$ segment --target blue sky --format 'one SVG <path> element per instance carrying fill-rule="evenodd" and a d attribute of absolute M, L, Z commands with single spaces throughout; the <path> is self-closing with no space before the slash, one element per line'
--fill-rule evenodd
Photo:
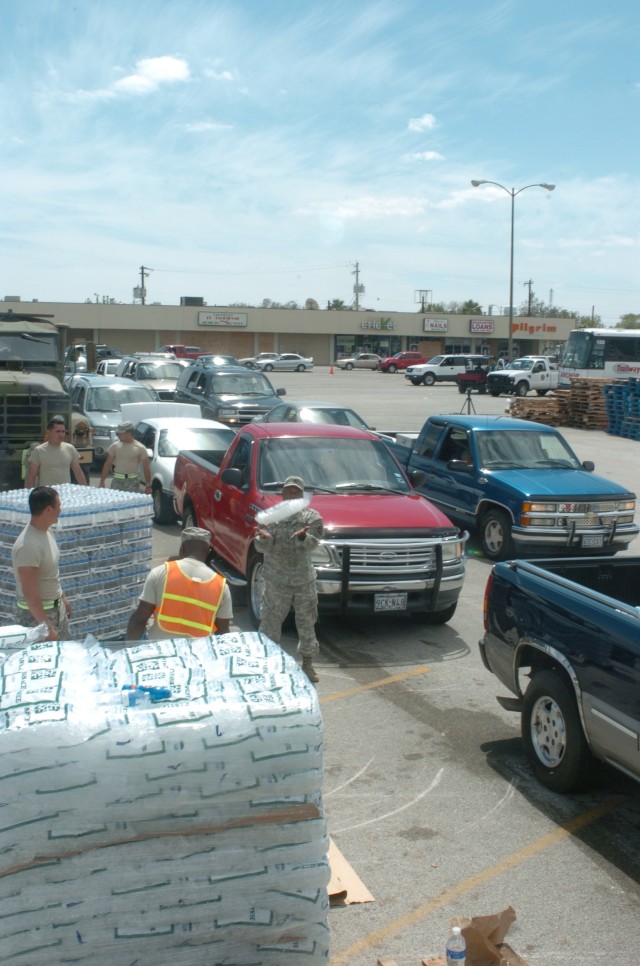
<path fill-rule="evenodd" d="M 143 264 L 150 269 L 146 300 L 176 305 L 182 295 L 203 296 L 209 305 L 315 299 L 352 301 L 355 263 L 366 291 L 360 305 L 379 311 L 414 311 L 416 290 L 428 290 L 435 301 L 475 299 L 485 308 L 508 306 L 510 197 L 497 187 L 472 188 L 470 179 L 488 179 L 514 189 L 544 181 L 557 184 L 554 193 L 533 186 L 515 198 L 515 305 L 525 300 L 529 278 L 537 298 L 615 324 L 622 313 L 640 311 L 640 4 L 635 0 L 468 0 L 370 0 L 136 0 L 5 0 L 1 5 L 0 127 L 3 132 L 0 186 L 0 297 L 80 302 L 105 296 L 129 303 Z"/>

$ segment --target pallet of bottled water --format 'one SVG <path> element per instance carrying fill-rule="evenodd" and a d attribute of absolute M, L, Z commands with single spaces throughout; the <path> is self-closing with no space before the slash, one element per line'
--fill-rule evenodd
<path fill-rule="evenodd" d="M 152 552 L 152 499 L 144 494 L 73 485 L 55 486 L 60 493 L 62 508 L 57 525 L 51 529 L 59 548 L 61 585 L 73 608 L 70 624 L 73 639 L 82 639 L 89 633 L 105 640 L 123 635 L 130 615 L 151 566 Z M 15 582 L 11 560 L 11 550 L 16 538 L 29 522 L 28 489 L 0 492 L 0 623 L 13 624 L 18 616 L 15 607 Z"/>
<path fill-rule="evenodd" d="M 240 966 L 320 966 L 329 958 L 327 829 L 322 805 L 323 724 L 316 692 L 291 657 L 259 633 L 234 633 L 212 638 L 150 642 L 112 651 L 96 642 L 42 642 L 10 654 L 0 668 L 0 784 L 3 819 L 0 830 L 0 960 L 38 966 L 55 963 L 196 966 L 230 963 Z"/>

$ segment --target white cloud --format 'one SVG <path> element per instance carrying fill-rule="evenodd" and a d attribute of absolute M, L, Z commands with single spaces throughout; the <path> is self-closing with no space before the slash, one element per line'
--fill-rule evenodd
<path fill-rule="evenodd" d="M 146 94 L 157 90 L 161 84 L 188 80 L 190 75 L 187 62 L 183 59 L 170 56 L 163 56 L 143 59 L 137 62 L 135 72 L 120 79 L 113 84 L 113 90 L 136 94 Z"/>
<path fill-rule="evenodd" d="M 188 123 L 183 126 L 185 130 L 191 133 L 205 133 L 211 131 L 232 130 L 234 125 L 209 121 L 203 121 L 199 122 Z"/>
<path fill-rule="evenodd" d="M 433 161 L 444 160 L 444 156 L 438 152 L 434 151 L 426 151 L 422 152 L 415 152 L 408 155 L 409 160 L 416 161 Z"/>
<path fill-rule="evenodd" d="M 332 203 L 328 202 L 311 205 L 305 208 L 298 209 L 297 214 L 312 214 L 326 216 L 348 220 L 366 220 L 379 218 L 400 217 L 405 217 L 423 213 L 425 209 L 425 204 L 423 199 L 412 197 L 395 197 L 381 198 L 366 196 L 361 198 Z"/>
<path fill-rule="evenodd" d="M 429 113 L 425 113 L 420 118 L 410 118 L 408 125 L 408 129 L 416 132 L 420 132 L 433 129 L 436 124 L 436 119 L 434 115 Z"/>
<path fill-rule="evenodd" d="M 205 69 L 204 74 L 207 77 L 217 80 L 228 82 L 235 80 L 238 74 L 234 71 L 226 70 L 217 71 L 213 69 Z"/>

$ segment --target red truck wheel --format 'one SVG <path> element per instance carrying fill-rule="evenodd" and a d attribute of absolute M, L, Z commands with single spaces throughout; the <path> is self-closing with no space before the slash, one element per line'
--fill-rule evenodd
<path fill-rule="evenodd" d="M 526 754 L 536 778 L 550 790 L 563 793 L 585 788 L 593 774 L 594 761 L 584 735 L 575 697 L 561 672 L 548 669 L 534 675 L 525 693 L 521 718 L 522 738 Z"/>
<path fill-rule="evenodd" d="M 252 624 L 257 628 L 260 622 L 260 606 L 262 597 L 263 583 L 262 575 L 263 563 L 263 558 L 262 554 L 252 553 L 249 562 L 247 573 L 246 604 L 250 619 Z"/>

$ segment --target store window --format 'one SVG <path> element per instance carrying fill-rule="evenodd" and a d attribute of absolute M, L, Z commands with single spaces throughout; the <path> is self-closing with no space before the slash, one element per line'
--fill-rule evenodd
<path fill-rule="evenodd" d="M 351 357 L 355 352 L 373 352 L 383 357 L 389 356 L 394 354 L 402 349 L 402 338 L 396 335 L 392 335 L 386 332 L 379 335 L 371 333 L 341 336 L 335 336 L 335 359 Z"/>

